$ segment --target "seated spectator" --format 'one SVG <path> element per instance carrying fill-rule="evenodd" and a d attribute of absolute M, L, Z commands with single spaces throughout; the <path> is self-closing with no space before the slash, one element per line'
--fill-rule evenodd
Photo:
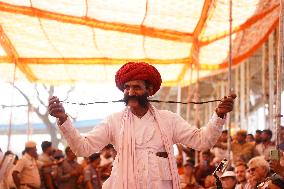
<path fill-rule="evenodd" d="M 237 182 L 235 174 L 233 171 L 225 171 L 221 177 L 220 178 L 222 184 L 222 188 L 225 189 L 234 189 L 236 185 Z"/>
<path fill-rule="evenodd" d="M 262 183 L 257 186 L 258 189 L 284 189 L 284 178 L 279 176 L 280 175 L 274 174 L 272 176 L 268 178 L 265 182 Z"/>
<path fill-rule="evenodd" d="M 248 170 L 250 177 L 251 175 L 252 182 L 250 183 L 250 187 L 252 188 L 256 188 L 256 186 L 265 180 L 269 175 L 269 164 L 262 156 L 258 156 L 253 158 L 248 162 Z"/>
<path fill-rule="evenodd" d="M 204 183 L 204 185 L 205 189 L 215 189 L 216 187 L 216 180 L 214 176 L 213 175 L 209 175 L 205 178 Z"/>
<path fill-rule="evenodd" d="M 280 159 L 278 160 L 271 160 L 270 163 L 270 167 L 275 173 L 284 178 L 284 165 L 281 165 L 281 160 L 282 162 L 284 158 L 283 153 L 279 153 L 280 157 Z"/>
<path fill-rule="evenodd" d="M 245 186 L 247 182 L 246 177 L 246 172 L 247 168 L 246 164 L 242 163 L 241 164 L 237 164 L 235 167 L 235 170 L 234 170 L 236 177 L 237 182 L 236 189 L 243 189 Z"/>

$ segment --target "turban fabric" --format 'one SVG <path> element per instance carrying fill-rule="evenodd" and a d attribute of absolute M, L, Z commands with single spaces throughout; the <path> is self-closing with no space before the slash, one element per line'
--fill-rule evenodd
<path fill-rule="evenodd" d="M 116 72 L 115 79 L 116 85 L 122 92 L 124 89 L 124 84 L 129 81 L 137 80 L 141 80 L 148 81 L 153 87 L 153 94 L 155 94 L 160 88 L 162 81 L 161 76 L 157 69 L 153 66 L 147 63 L 143 62 L 129 62 L 125 64 Z"/>

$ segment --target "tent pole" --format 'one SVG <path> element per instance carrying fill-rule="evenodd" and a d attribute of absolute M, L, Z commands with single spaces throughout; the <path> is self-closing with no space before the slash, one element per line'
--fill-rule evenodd
<path fill-rule="evenodd" d="M 195 86 L 194 100 L 196 101 L 199 101 L 200 99 L 199 82 L 200 82 L 199 79 L 199 64 L 195 66 L 197 66 L 196 72 L 197 72 L 196 88 Z M 196 104 L 194 105 L 195 109 L 195 121 L 194 119 L 195 123 L 194 123 L 198 129 L 199 127 L 200 129 L 200 106 Z M 195 165 L 199 164 L 198 163 L 199 158 L 199 154 L 197 150 L 195 150 Z"/>
<path fill-rule="evenodd" d="M 192 72 L 193 67 L 191 63 L 190 65 L 190 76 L 188 88 L 188 94 L 187 101 L 191 101 L 191 92 L 192 78 L 193 70 Z M 186 115 L 186 119 L 189 123 L 190 117 L 191 104 L 189 103 L 187 104 Z"/>
<path fill-rule="evenodd" d="M 239 103 L 240 105 L 239 101 L 235 101 L 234 109 L 235 107 L 234 113 L 235 119 L 234 117 L 235 121 L 233 122 L 235 122 L 235 126 L 239 128 L 240 128 L 240 112 Z M 239 73 L 240 73 L 239 70 L 240 70 L 238 66 L 235 70 L 235 90 L 236 88 L 235 92 L 237 95 L 238 97 L 239 95 L 239 78 L 240 80 Z"/>
<path fill-rule="evenodd" d="M 232 21 L 233 23 L 232 16 L 232 0 L 230 0 L 229 3 L 229 48 L 228 71 L 228 93 L 231 94 L 233 92 L 232 87 Z M 231 121 L 230 114 L 227 115 L 228 123 L 228 139 L 227 145 L 228 143 L 227 151 L 229 163 L 231 159 Z"/>
<path fill-rule="evenodd" d="M 8 137 L 7 150 L 10 150 L 11 140 L 12 130 L 13 114 L 14 93 L 15 84 L 16 74 L 16 68 L 17 64 L 15 60 L 14 66 L 13 73 L 12 90 L 11 99 L 10 105 L 11 103 L 10 112 L 9 122 L 8 135 L 7 133 Z"/>
<path fill-rule="evenodd" d="M 265 129 L 267 125 L 267 117 L 265 112 L 267 107 L 265 106 L 267 102 L 267 83 L 266 79 L 267 73 L 268 54 L 268 43 L 267 41 L 263 44 L 262 49 L 262 98 L 264 105 L 263 111 L 263 115 L 265 119 L 264 126 Z M 260 129 L 259 127 L 258 129 Z"/>
<path fill-rule="evenodd" d="M 268 51 L 269 61 L 268 67 L 269 73 L 269 109 L 268 107 L 269 113 L 269 124 L 267 128 L 273 130 L 274 120 L 274 114 L 275 116 L 274 109 L 274 89 L 274 53 L 273 42 L 274 36 L 271 34 L 269 37 L 268 43 L 269 47 L 269 53 Z"/>
<path fill-rule="evenodd" d="M 245 113 L 246 117 L 246 130 L 249 131 L 249 124 L 250 126 L 249 118 L 250 102 L 249 104 L 250 100 L 250 71 L 249 67 L 250 63 L 248 58 L 245 65 L 246 67 L 245 71 L 246 69 L 245 75 L 246 73 L 246 88 L 245 88 L 246 90 L 245 95 L 246 93 L 245 97 L 246 97 L 245 103 L 246 102 L 245 104 L 246 108 L 245 106 L 246 112 L 245 110 L 246 114 Z"/>
<path fill-rule="evenodd" d="M 284 52 L 283 51 L 283 33 L 284 11 L 284 0 L 280 0 L 280 6 L 279 25 L 279 30 L 278 49 L 277 67 L 277 71 L 276 78 L 277 76 L 276 83 L 277 90 L 276 99 L 276 145 L 277 149 L 279 149 L 280 139 L 280 133 L 281 115 L 281 95 L 282 77 L 281 79 L 282 73 L 282 64 Z"/>

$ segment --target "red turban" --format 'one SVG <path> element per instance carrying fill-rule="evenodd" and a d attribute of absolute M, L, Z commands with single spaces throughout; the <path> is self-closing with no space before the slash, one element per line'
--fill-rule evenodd
<path fill-rule="evenodd" d="M 155 94 L 160 88 L 162 81 L 161 76 L 157 69 L 153 66 L 147 63 L 143 62 L 129 62 L 125 64 L 116 72 L 115 79 L 116 85 L 122 92 L 124 89 L 124 84 L 129 81 L 137 80 L 141 80 L 148 81 L 153 87 L 153 94 Z"/>

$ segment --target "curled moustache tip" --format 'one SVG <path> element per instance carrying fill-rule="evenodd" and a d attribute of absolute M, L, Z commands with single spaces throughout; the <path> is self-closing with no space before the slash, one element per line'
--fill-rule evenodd
<path fill-rule="evenodd" d="M 234 99 L 238 96 L 237 95 L 233 93 L 234 94 L 231 94 L 228 96 Z"/>

